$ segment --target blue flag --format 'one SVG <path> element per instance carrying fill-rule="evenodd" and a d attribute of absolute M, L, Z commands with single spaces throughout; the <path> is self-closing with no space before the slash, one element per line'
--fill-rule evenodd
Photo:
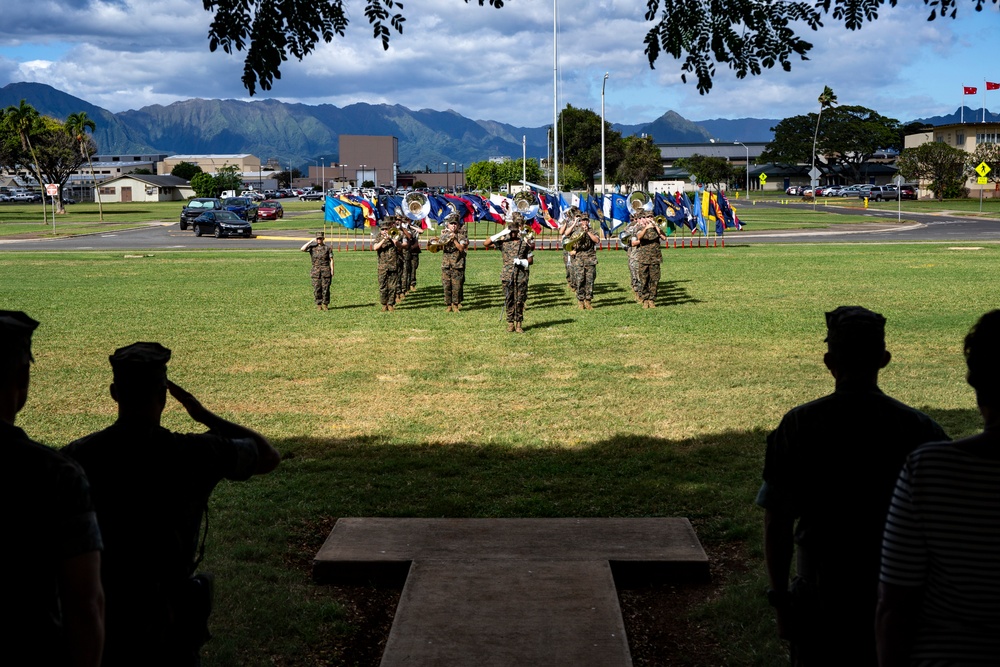
<path fill-rule="evenodd" d="M 617 194 L 604 195 L 604 215 L 608 220 L 608 226 L 612 232 L 619 227 L 630 221 L 630 216 L 627 201 L 623 195 Z"/>
<path fill-rule="evenodd" d="M 363 228 L 365 223 L 365 217 L 363 208 L 354 204 L 332 196 L 327 196 L 324 203 L 324 218 L 326 222 L 336 223 L 341 225 L 348 229 Z"/>

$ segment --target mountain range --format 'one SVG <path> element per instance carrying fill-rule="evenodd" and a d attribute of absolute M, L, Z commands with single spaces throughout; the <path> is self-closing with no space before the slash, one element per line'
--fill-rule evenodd
<path fill-rule="evenodd" d="M 548 127 L 523 128 L 492 120 L 471 120 L 452 110 L 412 109 L 397 105 L 359 103 L 346 106 L 293 104 L 267 99 L 251 102 L 214 99 L 194 99 L 114 113 L 44 84 L 21 82 L 0 87 L 0 108 L 18 104 L 23 98 L 43 114 L 63 121 L 70 113 L 84 112 L 97 124 L 93 137 L 101 154 L 159 153 L 180 154 L 253 154 L 265 161 L 275 157 L 282 164 L 298 165 L 302 170 L 324 158 L 329 165 L 338 161 L 338 135 L 392 135 L 398 137 L 400 168 L 405 171 L 432 169 L 446 161 L 466 165 L 493 157 L 521 157 L 523 135 L 529 157 L 546 156 Z M 722 142 L 769 142 L 778 119 L 717 119 L 690 121 L 671 109 L 650 123 L 611 126 L 625 136 L 649 134 L 659 143 L 699 143 L 713 139 Z M 960 120 L 958 109 L 953 115 L 916 120 L 937 125 Z M 967 108 L 966 118 L 974 118 L 981 112 Z M 998 114 L 987 112 L 987 119 L 997 120 Z"/>

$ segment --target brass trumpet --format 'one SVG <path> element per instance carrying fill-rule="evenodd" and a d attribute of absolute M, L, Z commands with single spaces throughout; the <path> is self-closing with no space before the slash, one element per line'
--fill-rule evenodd
<path fill-rule="evenodd" d="M 456 235 L 446 229 L 439 237 L 432 238 L 428 243 L 427 250 L 433 253 L 439 252 L 450 245 L 454 245 Z"/>

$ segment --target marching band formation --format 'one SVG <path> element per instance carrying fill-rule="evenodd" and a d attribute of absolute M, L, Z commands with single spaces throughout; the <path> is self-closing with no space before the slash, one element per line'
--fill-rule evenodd
<path fill-rule="evenodd" d="M 416 286 L 416 275 L 421 252 L 420 237 L 429 209 L 428 198 L 421 193 L 408 193 L 394 214 L 382 217 L 372 241 L 372 249 L 376 252 L 379 298 L 382 311 L 391 312 Z M 499 250 L 502 258 L 501 281 L 504 291 L 507 332 L 521 333 L 528 288 L 530 268 L 534 262 L 535 237 L 529 224 L 539 213 L 539 200 L 532 191 L 516 193 L 504 230 L 483 240 L 483 248 Z M 630 220 L 618 237 L 620 245 L 627 250 L 631 284 L 635 299 L 644 308 L 655 308 L 662 256 L 661 244 L 673 230 L 675 224 L 665 216 L 653 216 L 652 199 L 645 193 L 637 192 L 628 197 Z M 591 310 L 598 260 L 596 251 L 602 239 L 591 227 L 590 215 L 574 205 L 568 209 L 559 228 L 568 286 L 575 293 L 579 310 Z M 442 255 L 441 278 L 446 312 L 460 312 L 463 300 L 467 251 L 470 243 L 466 226 L 456 209 L 444 215 L 442 232 L 427 242 L 425 250 Z M 314 294 L 318 310 L 328 310 L 329 288 L 334 268 L 333 256 L 321 233 L 300 249 L 311 254 Z"/>

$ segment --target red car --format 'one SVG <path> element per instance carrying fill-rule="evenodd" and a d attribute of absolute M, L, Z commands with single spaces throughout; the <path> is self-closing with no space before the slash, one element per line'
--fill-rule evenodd
<path fill-rule="evenodd" d="M 258 208 L 258 218 L 261 220 L 269 219 L 276 220 L 283 218 L 283 207 L 279 202 L 272 200 L 266 200 L 261 202 Z"/>

